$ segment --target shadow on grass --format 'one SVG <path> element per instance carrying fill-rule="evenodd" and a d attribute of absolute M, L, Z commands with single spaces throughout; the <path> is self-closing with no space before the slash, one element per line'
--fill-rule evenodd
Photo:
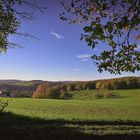
<path fill-rule="evenodd" d="M 105 128 L 107 131 L 107 127 L 112 126 L 116 129 L 116 128 L 115 124 L 121 128 L 119 129 L 124 129 L 125 127 L 120 127 L 120 126 L 127 126 L 127 127 L 132 126 L 140 126 L 140 122 L 135 122 L 129 121 L 123 122 L 125 121 L 115 121 L 117 122 L 109 121 L 83 121 L 73 120 L 71 121 L 58 119 L 54 120 L 46 120 L 38 118 L 31 118 L 27 116 L 25 116 L 19 115 L 8 112 L 6 113 L 0 114 L 0 140 L 47 140 L 51 140 L 55 139 L 56 140 L 140 140 L 140 135 L 132 133 L 133 134 L 113 134 L 109 134 L 109 133 L 101 135 Z M 91 128 L 89 132 L 85 132 L 85 131 L 88 127 Z M 90 132 L 92 130 L 94 133 Z"/>

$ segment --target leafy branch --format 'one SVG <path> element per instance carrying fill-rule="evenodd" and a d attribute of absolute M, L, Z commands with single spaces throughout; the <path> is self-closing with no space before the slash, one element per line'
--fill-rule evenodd
<path fill-rule="evenodd" d="M 138 34 L 140 26 L 140 0 L 118 0 L 120 1 L 112 0 L 86 0 L 88 1 L 80 0 L 73 0 L 69 3 L 61 2 L 63 8 L 65 12 L 60 13 L 60 19 L 69 23 L 69 24 L 73 24 L 77 23 L 82 25 L 84 33 L 81 36 L 81 40 L 85 40 L 89 46 L 93 49 L 96 47 L 100 53 L 98 56 L 95 52 L 91 58 L 92 58 L 94 62 L 97 66 L 99 72 L 108 71 L 113 74 L 121 74 L 121 72 L 134 72 L 140 70 L 140 53 L 138 49 L 137 49 L 140 37 L 140 35 Z M 100 45 L 100 41 L 107 45 L 103 47 Z"/>

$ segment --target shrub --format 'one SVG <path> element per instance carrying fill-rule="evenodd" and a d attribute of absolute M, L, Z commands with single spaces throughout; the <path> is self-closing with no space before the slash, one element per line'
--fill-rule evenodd
<path fill-rule="evenodd" d="M 95 93 L 94 96 L 95 99 L 99 99 L 103 98 L 103 94 L 99 93 Z"/>
<path fill-rule="evenodd" d="M 8 105 L 8 100 L 6 101 L 1 101 L 0 99 L 0 112 L 1 114 Z"/>
<path fill-rule="evenodd" d="M 111 92 L 105 92 L 104 94 L 104 98 L 119 98 L 119 94 L 118 94 Z"/>
<path fill-rule="evenodd" d="M 61 99 L 68 99 L 72 97 L 72 94 L 68 92 L 62 92 L 60 96 Z"/>
<path fill-rule="evenodd" d="M 61 94 L 60 89 L 60 88 L 56 86 L 57 87 L 53 87 L 49 88 L 46 94 L 46 98 L 53 99 L 59 99 Z"/>
<path fill-rule="evenodd" d="M 105 92 L 104 94 L 104 98 L 112 98 L 113 96 L 112 97 L 113 93 L 109 92 Z"/>

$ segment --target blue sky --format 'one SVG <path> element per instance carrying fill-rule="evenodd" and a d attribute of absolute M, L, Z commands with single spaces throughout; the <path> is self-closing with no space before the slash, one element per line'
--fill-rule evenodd
<path fill-rule="evenodd" d="M 96 68 L 95 64 L 90 60 L 90 56 L 94 53 L 98 53 L 99 51 L 98 49 L 93 50 L 86 46 L 86 44 L 84 41 L 80 41 L 80 36 L 82 32 L 82 28 L 77 25 L 69 25 L 59 20 L 59 14 L 61 10 L 59 3 L 55 0 L 46 2 L 41 0 L 42 4 L 47 6 L 47 10 L 43 14 L 38 12 L 35 13 L 36 19 L 31 21 L 23 21 L 19 31 L 26 32 L 38 37 L 38 40 L 26 38 L 22 38 L 17 36 L 16 37 L 10 36 L 10 41 L 17 42 L 23 46 L 23 48 L 19 48 L 9 49 L 7 53 L 0 55 L 0 63 L 1 67 L 0 71 L 1 75 L 0 74 L 0 79 L 11 79 L 32 80 L 36 80 L 38 79 L 43 80 L 53 81 L 76 80 L 90 80 L 110 78 L 126 76 L 140 76 L 140 72 L 133 73 L 124 73 L 121 75 L 112 75 L 107 72 L 99 73 Z"/>

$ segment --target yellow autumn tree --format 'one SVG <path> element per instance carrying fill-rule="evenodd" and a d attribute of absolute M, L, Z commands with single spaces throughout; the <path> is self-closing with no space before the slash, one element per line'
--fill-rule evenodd
<path fill-rule="evenodd" d="M 42 83 L 38 86 L 36 90 L 33 94 L 33 98 L 44 98 L 46 95 L 48 88 L 47 84 L 44 82 Z"/>

